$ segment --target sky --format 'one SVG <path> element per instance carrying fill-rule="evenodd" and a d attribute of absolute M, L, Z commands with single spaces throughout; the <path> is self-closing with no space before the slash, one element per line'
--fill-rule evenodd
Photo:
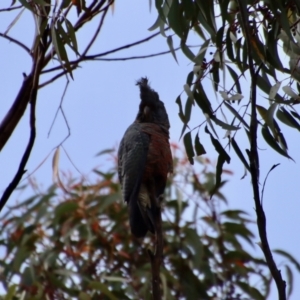
<path fill-rule="evenodd" d="M 95 155 L 100 151 L 107 148 L 117 147 L 126 129 L 133 121 L 137 112 L 139 100 L 139 92 L 134 82 L 142 76 L 147 76 L 153 88 L 157 91 L 164 102 L 169 115 L 171 126 L 171 141 L 179 142 L 182 124 L 178 116 L 178 107 L 175 101 L 178 95 L 182 93 L 185 102 L 183 87 L 187 75 L 193 68 L 193 64 L 178 51 L 178 64 L 170 54 L 150 59 L 115 62 L 86 62 L 81 64 L 81 68 L 74 72 L 74 81 L 71 80 L 62 104 L 70 129 L 71 135 L 63 144 L 70 157 L 82 174 L 88 175 L 95 166 L 105 166 L 106 162 Z M 262 182 L 273 164 L 281 163 L 268 177 L 264 194 L 264 207 L 267 218 L 268 239 L 272 249 L 282 248 L 300 260 L 300 238 L 297 233 L 299 228 L 300 194 L 299 184 L 300 172 L 300 147 L 299 138 L 294 130 L 281 125 L 289 146 L 289 154 L 295 161 L 289 160 L 276 153 L 259 137 L 259 148 L 261 167 L 260 171 Z M 33 151 L 27 166 L 28 174 L 33 172 L 37 182 L 46 188 L 52 183 L 52 158 L 55 147 L 62 142 L 69 132 L 60 112 L 48 137 L 48 133 L 60 103 L 66 82 L 65 77 L 39 91 L 37 103 L 37 137 Z M 99 37 L 93 47 L 91 54 L 103 52 L 141 39 L 152 34 L 148 29 L 156 20 L 156 12 L 153 7 L 151 13 L 147 2 L 136 0 L 116 1 L 114 12 L 109 13 Z M 23 79 L 22 72 L 29 73 L 32 61 L 23 50 L 0 37 L 0 86 L 1 90 L 0 113 L 0 121 L 4 117 L 16 95 Z M 6 188 L 16 171 L 29 137 L 29 116 L 27 110 L 9 141 L 0 154 L 0 192 Z M 228 151 L 232 159 L 230 165 L 224 165 L 235 173 L 223 190 L 230 207 L 244 209 L 255 219 L 254 205 L 249 174 L 242 180 L 244 169 L 233 151 Z M 168 50 L 166 38 L 159 36 L 153 40 L 142 45 L 115 54 L 109 57 L 123 57 L 149 54 Z M 15 26 L 10 30 L 9 34 L 20 39 L 30 47 L 33 39 L 33 18 L 26 10 Z M 217 154 L 212 146 L 208 135 L 202 129 L 199 136 L 211 161 L 217 161 Z M 77 36 L 79 47 L 82 50 L 92 35 L 93 22 Z M 59 165 L 61 170 L 70 171 L 77 177 L 81 176 L 74 168 L 62 150 Z M 12 20 L 14 13 L 1 14 L 0 23 L 0 32 L 4 32 Z M 193 110 L 191 128 L 204 121 L 203 114 L 197 109 Z M 9 205 L 30 195 L 16 192 L 9 201 Z M 290 299 L 300 299 L 300 286 L 295 283 L 295 291 Z M 211 87 L 206 86 L 210 99 L 214 104 L 216 96 Z M 237 134 L 236 140 L 243 145 L 246 141 L 243 132 Z M 241 90 L 248 92 L 250 81 L 245 80 Z M 10 6 L 11 0 L 3 0 L 0 8 Z M 279 267 L 284 259 L 275 255 Z M 258 95 L 263 104 L 264 96 L 260 91 Z M 254 250 L 258 256 L 260 251 L 258 246 Z M 298 273 L 295 282 L 300 282 L 300 277 Z M 256 236 L 258 230 L 253 226 Z M 41 83 L 47 79 L 42 77 Z M 244 94 L 245 100 L 249 96 Z"/>

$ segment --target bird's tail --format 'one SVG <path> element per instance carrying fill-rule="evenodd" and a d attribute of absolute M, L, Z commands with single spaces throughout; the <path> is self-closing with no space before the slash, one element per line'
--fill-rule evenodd
<path fill-rule="evenodd" d="M 129 218 L 131 230 L 132 234 L 138 238 L 142 238 L 146 236 L 148 229 L 149 231 L 149 226 L 146 224 L 144 216 L 142 214 L 139 206 L 136 199 L 131 199 L 128 204 L 129 212 Z"/>

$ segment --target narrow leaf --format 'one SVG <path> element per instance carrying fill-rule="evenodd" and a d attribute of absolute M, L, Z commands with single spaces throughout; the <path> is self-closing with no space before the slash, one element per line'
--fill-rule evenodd
<path fill-rule="evenodd" d="M 191 164 L 195 164 L 194 163 L 193 157 L 195 156 L 194 150 L 192 144 L 191 132 L 189 132 L 185 134 L 183 140 L 185 147 L 188 158 Z"/>
<path fill-rule="evenodd" d="M 265 124 L 262 128 L 262 135 L 266 142 L 276 151 L 282 155 L 288 158 L 292 159 L 278 144 L 274 138 L 271 134 L 269 130 L 267 125 Z"/>
<path fill-rule="evenodd" d="M 206 154 L 206 152 L 203 146 L 200 142 L 200 141 L 199 137 L 198 132 L 195 137 L 195 146 L 196 154 L 199 156 L 205 154 Z"/>
<path fill-rule="evenodd" d="M 284 257 L 290 261 L 288 262 L 291 262 L 296 268 L 299 273 L 300 271 L 300 262 L 297 261 L 292 255 L 287 252 L 280 249 L 276 249 L 272 251 Z"/>
<path fill-rule="evenodd" d="M 296 94 L 290 86 L 284 86 L 282 89 L 287 95 L 295 99 L 299 99 L 299 95 Z"/>
<path fill-rule="evenodd" d="M 293 128 L 300 130 L 300 125 L 288 111 L 283 107 L 280 109 L 278 109 L 276 115 L 279 120 L 285 124 Z"/>
<path fill-rule="evenodd" d="M 229 104 L 225 102 L 224 103 L 224 104 L 233 114 L 248 130 L 249 128 L 249 126 L 235 109 Z"/>
<path fill-rule="evenodd" d="M 210 132 L 209 131 L 206 125 L 205 130 L 205 132 L 209 134 L 211 139 L 212 143 L 214 146 L 216 150 L 224 159 L 229 165 L 230 162 L 230 157 L 224 149 L 218 140 L 214 138 Z"/>
<path fill-rule="evenodd" d="M 281 82 L 279 81 L 277 82 L 276 83 L 276 84 L 271 87 L 269 94 L 269 98 L 270 100 L 274 100 L 275 97 L 281 85 Z"/>
<path fill-rule="evenodd" d="M 231 141 L 231 143 L 233 148 L 237 155 L 240 159 L 244 165 L 246 169 L 250 172 L 250 167 L 247 161 L 239 147 L 234 138 L 232 136 Z"/>
<path fill-rule="evenodd" d="M 218 125 L 222 127 L 224 129 L 234 131 L 239 129 L 241 128 L 233 125 L 231 125 L 226 123 L 220 120 L 215 117 L 210 118 Z"/>
<path fill-rule="evenodd" d="M 174 49 L 172 36 L 170 34 L 167 38 L 167 43 L 171 52 L 172 55 L 176 62 L 178 63 L 175 50 Z"/>

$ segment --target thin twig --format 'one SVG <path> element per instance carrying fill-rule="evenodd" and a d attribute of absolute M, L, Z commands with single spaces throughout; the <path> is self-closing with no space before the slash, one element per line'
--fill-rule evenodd
<path fill-rule="evenodd" d="M 251 34 L 246 5 L 243 0 L 238 0 L 239 9 L 242 22 L 241 23 L 245 37 L 247 48 L 251 81 L 251 90 L 250 94 L 251 108 L 250 135 L 250 170 L 252 182 L 253 193 L 257 217 L 257 224 L 263 252 L 268 266 L 273 278 L 275 281 L 277 288 L 279 300 L 286 300 L 286 283 L 282 278 L 281 273 L 278 269 L 271 252 L 267 236 L 266 225 L 266 217 L 260 200 L 259 185 L 259 159 L 257 141 L 257 131 L 258 125 L 256 109 L 256 97 L 257 93 L 256 89 L 257 85 L 257 76 L 260 69 L 256 70 L 253 61 L 253 49 L 251 45 Z"/>
<path fill-rule="evenodd" d="M 61 110 L 63 114 L 62 104 L 68 87 L 69 83 L 69 81 L 67 81 L 62 95 L 61 100 L 56 112 L 53 120 L 51 124 L 50 128 L 48 132 L 48 139 L 50 135 L 55 122 L 58 114 L 60 110 Z M 70 128 L 67 121 L 66 120 L 65 118 L 66 123 L 69 130 L 69 136 L 70 134 Z M 64 117 L 64 114 L 63 115 Z"/>
<path fill-rule="evenodd" d="M 8 40 L 13 43 L 14 43 L 22 48 L 32 57 L 31 51 L 30 50 L 26 45 L 15 39 L 6 34 L 2 33 L 0 33 L 0 36 Z"/>
<path fill-rule="evenodd" d="M 90 61 L 88 60 L 97 61 L 123 61 L 141 59 L 145 59 L 159 56 L 167 54 L 169 54 L 172 52 L 169 50 L 165 51 L 164 51 L 152 54 L 137 56 L 126 57 L 114 58 L 93 58 L 95 56 L 99 56 L 98 55 L 102 56 L 102 54 L 97 54 L 89 56 L 86 56 L 81 59 L 73 60 L 75 61 L 70 61 L 70 65 L 77 64 L 82 61 Z M 58 66 L 42 71 L 42 74 L 47 73 L 53 72 L 54 71 L 59 70 L 63 68 L 62 66 Z M 182 48 L 178 47 L 173 50 L 175 51 L 177 51 Z M 93 56 L 92 58 L 91 58 L 89 57 Z"/>
<path fill-rule="evenodd" d="M 74 61 L 70 62 L 71 67 L 71 71 L 79 67 L 78 64 L 83 61 L 86 60 L 93 60 L 96 58 L 104 56 L 118 51 L 132 47 L 150 40 L 159 35 L 160 33 L 161 32 L 154 33 L 156 34 L 151 35 L 144 39 L 113 49 L 99 54 L 86 56 L 80 58 Z M 68 70 L 64 70 L 58 74 L 54 76 L 50 79 L 39 85 L 39 88 L 42 88 L 68 73 Z M 62 69 L 62 66 L 58 66 L 44 71 L 41 74 L 53 71 Z M 47 57 L 46 60 L 48 59 Z"/>
<path fill-rule="evenodd" d="M 20 5 L 15 7 L 10 7 L 2 9 L 0 9 L 0 14 L 2 12 L 16 10 L 24 7 L 22 6 L 24 5 Z"/>
<path fill-rule="evenodd" d="M 46 81 L 39 85 L 39 89 L 40 89 L 53 82 L 59 78 L 65 75 L 70 72 L 67 70 L 65 70 L 61 72 L 56 75 L 50 79 Z M 76 65 L 74 65 L 70 67 L 72 71 L 78 67 L 79 67 L 78 64 Z"/>
<path fill-rule="evenodd" d="M 105 9 L 101 17 L 100 21 L 96 30 L 92 38 L 87 46 L 83 52 L 82 55 L 84 57 L 94 43 L 96 39 L 99 34 L 104 22 L 104 20 L 108 10 L 108 6 L 106 10 Z"/>
<path fill-rule="evenodd" d="M 131 43 L 114 49 L 112 50 L 107 51 L 100 54 L 87 56 L 85 57 L 90 59 L 93 58 L 100 57 L 108 55 L 119 51 L 122 50 L 138 45 L 148 41 L 161 34 L 159 33 L 161 32 L 157 32 L 143 39 L 136 42 Z"/>

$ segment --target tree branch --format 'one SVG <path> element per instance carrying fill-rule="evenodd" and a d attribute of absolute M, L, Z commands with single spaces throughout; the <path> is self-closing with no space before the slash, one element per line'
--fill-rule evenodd
<path fill-rule="evenodd" d="M 162 263 L 163 257 L 163 234 L 162 229 L 161 206 L 161 200 L 159 196 L 159 199 L 156 199 L 156 213 L 154 217 L 155 231 L 155 242 L 154 253 L 149 249 L 148 248 L 148 252 L 150 259 L 151 264 L 152 280 L 152 292 L 153 300 L 161 300 L 162 298 L 162 293 L 160 275 L 160 268 Z"/>
<path fill-rule="evenodd" d="M 36 103 L 38 87 L 38 83 L 41 69 L 42 67 L 45 51 L 40 43 L 40 45 L 38 48 L 35 62 L 33 66 L 32 78 L 28 81 L 24 80 L 24 82 L 29 82 L 29 88 L 27 85 L 26 94 L 28 95 L 28 99 L 22 98 L 26 100 L 30 100 L 30 135 L 29 140 L 27 146 L 20 163 L 17 171 L 12 181 L 7 187 L 4 192 L 0 200 L 0 211 L 2 210 L 12 193 L 15 189 L 19 183 L 23 176 L 26 171 L 25 168 L 33 147 L 36 135 L 35 118 L 36 120 L 35 113 Z M 24 101 L 25 109 L 28 103 Z M 27 90 L 31 87 L 30 91 Z"/>
<path fill-rule="evenodd" d="M 14 43 L 22 48 L 32 57 L 32 55 L 30 49 L 25 45 L 19 41 L 11 37 L 6 34 L 2 33 L 0 33 L 0 36 L 4 38 L 5 39 L 9 40 L 10 42 Z"/>
<path fill-rule="evenodd" d="M 82 56 L 85 56 L 86 54 L 89 50 L 95 41 L 103 25 L 105 17 L 107 13 L 109 7 L 107 7 L 104 11 L 101 17 L 100 21 L 96 30 L 92 38 L 86 48 L 83 52 Z"/>
<path fill-rule="evenodd" d="M 240 25 L 242 26 L 246 42 L 249 60 L 249 68 L 251 79 L 251 91 L 250 95 L 251 109 L 250 136 L 250 167 L 254 200 L 256 209 L 258 229 L 262 248 L 266 261 L 277 287 L 278 295 L 278 300 L 286 300 L 286 283 L 282 278 L 280 270 L 279 271 L 273 258 L 268 241 L 266 227 L 266 218 L 260 198 L 259 187 L 259 159 L 257 143 L 257 132 L 258 124 L 256 112 L 256 98 L 257 76 L 260 69 L 259 67 L 256 71 L 253 61 L 253 56 L 251 42 L 251 34 L 246 5 L 243 0 L 237 0 L 242 21 Z"/>

